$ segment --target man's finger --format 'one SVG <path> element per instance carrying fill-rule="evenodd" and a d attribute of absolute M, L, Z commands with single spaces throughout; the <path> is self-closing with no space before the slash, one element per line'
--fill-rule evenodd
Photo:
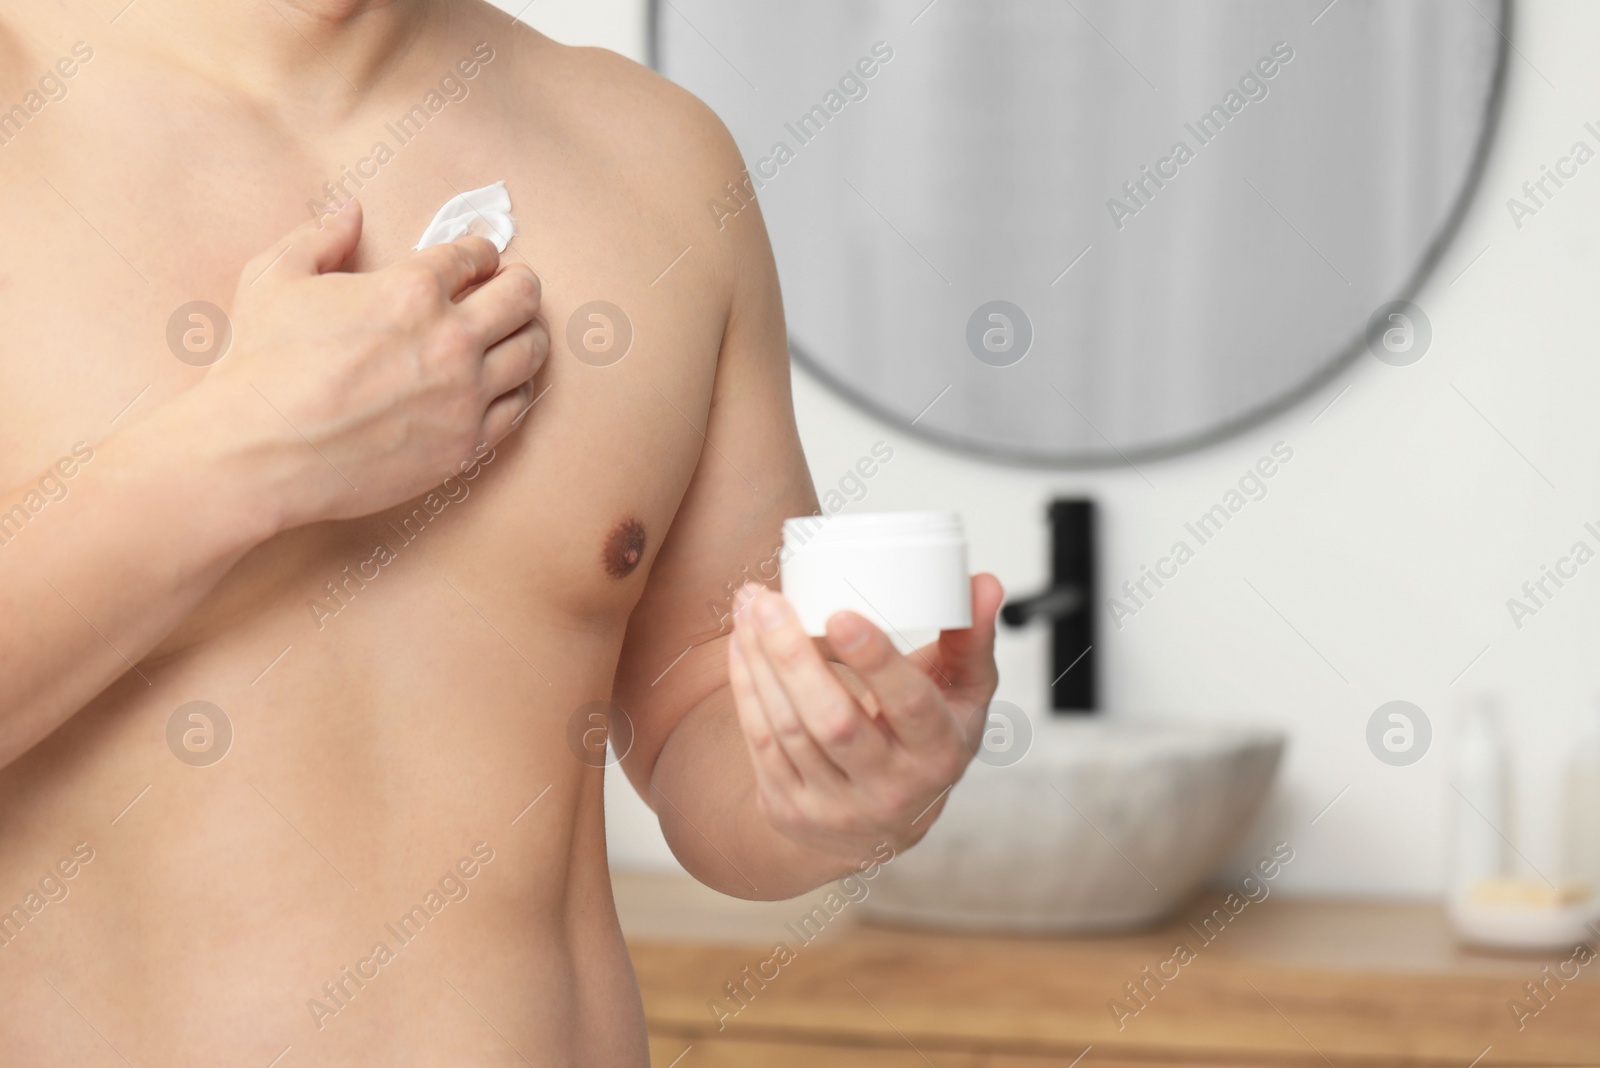
<path fill-rule="evenodd" d="M 497 396 L 526 383 L 534 377 L 546 361 L 549 347 L 549 335 L 544 325 L 536 319 L 509 336 L 491 345 L 485 353 L 483 371 L 486 390 L 490 395 Z"/>
<path fill-rule="evenodd" d="M 748 607 L 736 620 L 734 641 L 739 642 L 745 666 L 749 672 L 762 709 L 779 744 L 806 783 L 820 785 L 844 782 L 844 773 L 830 761 L 809 733 L 788 695 L 780 684 L 755 631 Z"/>
<path fill-rule="evenodd" d="M 532 322 L 539 313 L 542 302 L 542 285 L 537 275 L 523 264 L 511 264 L 459 301 L 458 308 L 467 318 L 475 334 L 490 345 L 508 337 Z M 548 351 L 549 337 L 546 331 L 544 338 L 545 351 Z"/>
<path fill-rule="evenodd" d="M 483 444 L 495 446 L 513 431 L 535 401 L 532 382 L 522 385 L 495 398 L 487 407 L 480 425 L 480 436 Z"/>
<path fill-rule="evenodd" d="M 883 632 L 856 612 L 836 612 L 827 622 L 827 635 L 830 646 L 839 659 L 857 673 L 878 699 L 889 727 L 908 748 L 919 749 L 948 739 L 956 728 L 939 691 L 943 688 L 898 651 Z"/>
<path fill-rule="evenodd" d="M 299 225 L 247 263 L 242 274 L 242 284 L 253 284 L 269 273 L 308 276 L 334 271 L 346 263 L 356 248 L 362 232 L 363 215 L 360 203 L 352 198 L 337 212 Z"/>
<path fill-rule="evenodd" d="M 993 574 L 981 573 L 970 579 L 972 628 L 942 631 L 937 642 L 935 661 L 944 678 L 934 677 L 935 681 L 947 684 L 962 693 L 972 690 L 992 692 L 998 680 L 993 655 L 996 627 L 996 617 L 1004 597 L 1004 589 Z"/>
<path fill-rule="evenodd" d="M 778 681 L 796 709 L 806 729 L 830 760 L 854 779 L 883 764 L 889 753 L 888 741 L 875 721 L 867 716 L 817 650 L 815 643 L 805 632 L 786 599 L 779 593 L 763 590 L 757 593 L 749 610 L 754 614 L 759 640 Z"/>
<path fill-rule="evenodd" d="M 499 268 L 499 253 L 493 243 L 481 236 L 469 235 L 457 240 L 418 251 L 394 266 L 412 269 L 419 267 L 433 274 L 448 298 L 453 299 L 469 288 L 482 284 L 494 278 Z"/>
<path fill-rule="evenodd" d="M 780 745 L 764 712 L 752 677 L 740 651 L 737 639 L 729 639 L 728 646 L 730 687 L 734 698 L 735 709 L 758 780 L 766 779 L 783 791 L 798 790 L 802 785 L 800 775 Z"/>

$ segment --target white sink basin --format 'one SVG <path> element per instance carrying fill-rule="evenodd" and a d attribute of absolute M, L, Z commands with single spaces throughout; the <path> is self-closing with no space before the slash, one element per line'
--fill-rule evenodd
<path fill-rule="evenodd" d="M 1000 768 L 975 761 L 949 796 L 944 812 L 923 841 L 882 868 L 860 907 L 875 920 L 962 929 L 1093 933 L 1154 924 L 1185 903 L 1215 871 L 1256 817 L 1278 765 L 1284 742 L 1281 733 L 1264 730 L 1154 724 L 1121 726 L 1092 720 L 1041 723 L 1026 755 L 1017 763 Z"/>

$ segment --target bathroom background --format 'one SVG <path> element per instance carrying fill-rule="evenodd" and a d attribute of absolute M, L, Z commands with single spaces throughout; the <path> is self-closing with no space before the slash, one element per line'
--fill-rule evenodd
<path fill-rule="evenodd" d="M 800 430 L 817 485 L 825 490 L 880 439 L 895 450 L 852 509 L 956 508 L 966 521 L 974 568 L 996 572 L 1014 596 L 1044 587 L 1049 563 L 1045 504 L 1056 496 L 1089 496 L 1100 502 L 1100 698 L 1105 717 L 1271 725 L 1287 731 L 1290 741 L 1271 801 L 1236 855 L 1241 867 L 1285 840 L 1297 851 L 1277 888 L 1305 895 L 1437 897 L 1445 887 L 1446 766 L 1462 706 L 1486 693 L 1498 698 L 1515 768 L 1512 840 L 1536 868 L 1558 867 L 1560 767 L 1600 703 L 1600 561 L 1584 567 L 1518 629 L 1506 603 L 1586 535 L 1585 522 L 1600 522 L 1600 367 L 1592 357 L 1600 316 L 1596 239 L 1600 231 L 1600 161 L 1584 166 L 1534 215 L 1515 220 L 1506 204 L 1600 120 L 1600 72 L 1588 52 L 1600 35 L 1600 7 L 1580 0 L 1518 4 L 1502 115 L 1485 175 L 1460 232 L 1417 297 L 1435 332 L 1425 359 L 1394 367 L 1363 354 L 1319 391 L 1251 430 L 1178 458 L 1094 471 L 1043 471 L 978 460 L 918 440 L 863 414 L 798 367 L 793 375 Z M 1279 441 L 1293 448 L 1293 461 L 1138 613 L 1115 624 L 1105 601 L 1155 560 Z M 647 13 L 642 0 L 495 0 L 559 41 L 600 45 L 644 61 Z M 676 868 L 649 812 L 614 767 L 607 797 L 611 857 L 618 868 Z M 1048 627 L 1000 632 L 1001 699 L 1048 716 Z M 1367 749 L 1366 725 L 1375 708 L 1394 699 L 1418 704 L 1434 726 L 1430 752 L 1409 767 L 1385 766 Z"/>

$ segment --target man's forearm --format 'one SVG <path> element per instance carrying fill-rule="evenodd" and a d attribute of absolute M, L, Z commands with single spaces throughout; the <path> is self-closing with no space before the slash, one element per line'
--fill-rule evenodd
<path fill-rule="evenodd" d="M 242 555 L 273 532 L 278 519 L 272 505 L 270 461 L 222 445 L 233 437 L 222 413 L 207 413 L 185 395 L 95 446 L 87 463 L 81 448 L 71 479 L 42 474 L 18 489 L 0 494 L 0 647 L 0 767 L 18 758 L 133 666 L 168 634 Z"/>
<path fill-rule="evenodd" d="M 708 696 L 683 718 L 663 748 L 651 777 L 651 799 L 666 838 L 676 857 L 701 882 L 733 897 L 773 901 L 793 897 L 857 870 L 875 858 L 837 855 L 806 847 L 781 835 L 759 810 L 753 771 L 727 687 Z"/>

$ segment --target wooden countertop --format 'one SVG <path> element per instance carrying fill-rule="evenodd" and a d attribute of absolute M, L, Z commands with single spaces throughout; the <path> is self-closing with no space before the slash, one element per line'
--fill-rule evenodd
<path fill-rule="evenodd" d="M 1204 894 L 1183 917 L 1153 932 L 1100 938 L 990 937 L 874 926 L 861 920 L 857 906 L 846 905 L 807 943 L 794 926 L 825 898 L 826 889 L 788 902 L 741 902 L 721 896 L 680 875 L 619 873 L 613 878 L 619 915 L 633 956 L 659 1066 L 681 1068 L 761 1064 L 1043 1068 L 1047 1065 L 1130 1068 L 1160 1065 L 1453 1066 L 1600 1065 L 1600 961 L 1566 967 L 1567 982 L 1551 977 L 1572 953 L 1497 955 L 1465 951 L 1454 945 L 1439 907 L 1421 903 L 1322 901 L 1274 897 L 1248 906 L 1207 942 L 1186 924 L 1220 905 L 1222 894 Z M 746 983 L 745 1006 L 729 998 L 728 984 Z M 1524 987 L 1546 982 L 1542 1006 Z M 1134 1001 L 1123 984 L 1140 982 L 1147 992 Z M 1186 964 L 1173 956 L 1180 941 L 1191 951 Z M 1527 1009 L 1520 1021 L 1508 1005 L 1515 999 Z M 792 956 L 774 955 L 780 941 Z"/>

